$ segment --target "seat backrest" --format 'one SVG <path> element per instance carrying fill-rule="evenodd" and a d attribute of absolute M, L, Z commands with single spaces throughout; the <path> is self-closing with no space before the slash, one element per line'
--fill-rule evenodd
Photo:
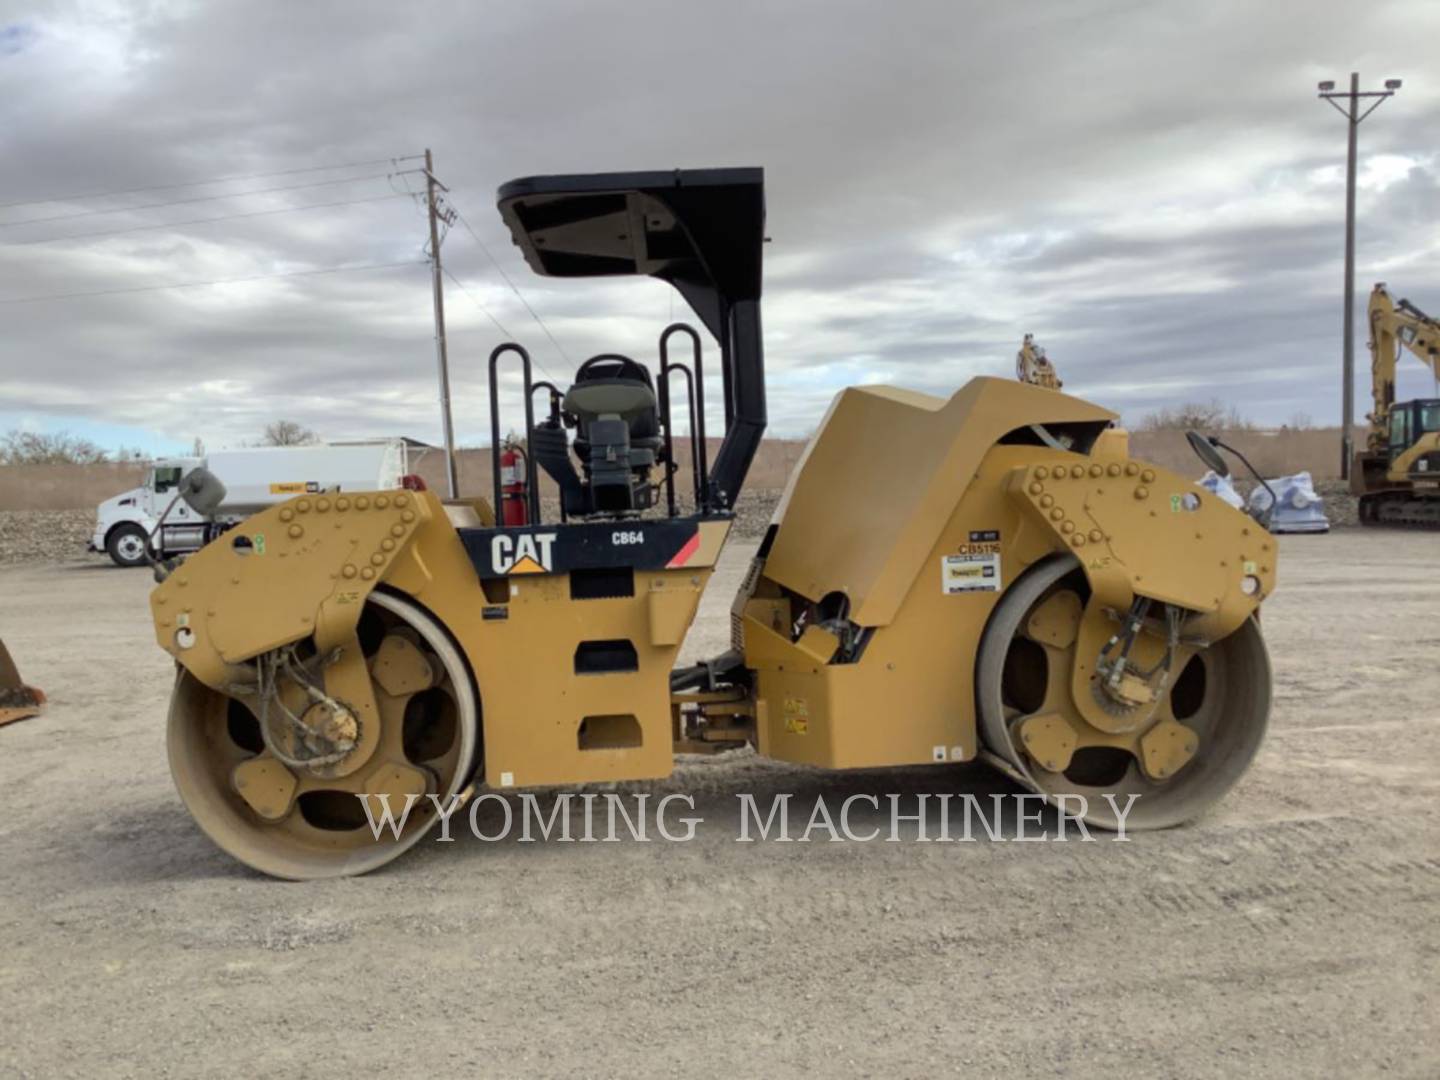
<path fill-rule="evenodd" d="M 601 354 L 586 361 L 577 372 L 575 381 L 565 395 L 564 409 L 578 418 L 583 433 L 592 420 L 604 415 L 619 416 L 630 425 L 633 437 L 648 437 L 658 431 L 658 404 L 651 374 L 643 364 L 618 354 Z"/>
<path fill-rule="evenodd" d="M 639 381 L 615 379 L 578 384 L 571 387 L 564 399 L 564 410 L 577 416 L 583 425 L 600 416 L 612 414 L 629 420 L 657 407 L 654 390 Z"/>

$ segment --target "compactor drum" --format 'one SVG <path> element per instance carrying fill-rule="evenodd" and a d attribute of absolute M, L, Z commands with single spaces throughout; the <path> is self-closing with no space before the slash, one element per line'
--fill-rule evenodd
<path fill-rule="evenodd" d="M 1132 458 L 1112 414 L 1051 389 L 977 378 L 948 399 L 873 386 L 840 393 L 797 468 L 733 606 L 731 652 L 689 669 L 672 667 L 730 527 L 733 506 L 766 423 L 759 307 L 764 210 L 760 169 L 532 177 L 502 187 L 498 207 L 532 269 L 558 277 L 645 273 L 674 284 L 719 345 L 726 433 L 712 464 L 705 453 L 701 334 L 680 323 L 661 334 L 659 370 L 609 352 L 586 361 L 569 390 L 531 380 L 525 350 L 506 344 L 491 354 L 491 388 L 503 361 L 518 362 L 526 393 L 525 454 L 494 474 L 494 499 L 447 505 L 430 492 L 314 493 L 262 512 L 187 560 L 151 596 L 158 641 L 179 663 L 169 726 L 170 760 L 182 798 L 204 830 L 229 854 L 269 874 L 297 879 L 363 872 L 393 859 L 475 791 L 665 777 L 675 754 L 747 745 L 780 760 L 840 768 L 931 764 L 939 769 L 982 756 L 1020 783 L 1095 824 L 1162 827 L 1191 818 L 1223 795 L 1254 758 L 1269 714 L 1270 676 L 1257 610 L 1275 585 L 1276 542 L 1249 518 L 1183 478 Z M 675 374 L 684 376 L 694 491 L 679 500 L 670 396 Z M 562 520 L 540 520 L 537 470 L 559 485 Z M 402 830 L 374 833 L 386 799 L 395 812 L 414 804 Z M 670 360 L 675 337 L 689 341 L 688 365 Z M 529 401 L 544 390 L 549 414 L 536 423 Z"/>

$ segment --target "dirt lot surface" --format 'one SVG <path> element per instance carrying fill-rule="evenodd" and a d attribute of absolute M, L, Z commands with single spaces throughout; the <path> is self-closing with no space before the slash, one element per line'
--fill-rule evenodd
<path fill-rule="evenodd" d="M 1435 536 L 1342 530 L 1284 540 L 1280 591 L 1264 609 L 1278 690 L 1271 734 L 1255 767 L 1221 806 L 1193 826 L 1118 843 L 737 843 L 736 793 L 817 795 L 1013 790 L 981 767 L 940 767 L 833 775 L 738 756 L 685 760 L 671 780 L 626 790 L 692 793 L 704 822 L 693 843 L 565 843 L 429 842 L 371 877 L 298 885 L 263 880 L 219 854 L 191 823 L 170 786 L 162 739 L 170 664 L 152 642 L 145 603 L 149 575 L 91 563 L 0 568 L 0 630 L 26 677 L 51 693 L 49 714 L 0 731 L 0 1075 L 542 1074 L 833 1075 L 1028 1074 L 1198 1076 L 1440 1075 L 1440 544 Z M 728 602 L 751 545 L 734 544 L 707 600 L 691 655 L 723 645 Z"/>

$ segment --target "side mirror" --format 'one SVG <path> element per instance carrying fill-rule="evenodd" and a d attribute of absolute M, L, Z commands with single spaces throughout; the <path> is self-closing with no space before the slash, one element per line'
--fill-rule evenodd
<path fill-rule="evenodd" d="M 1227 478 L 1230 476 L 1230 469 L 1225 459 L 1220 453 L 1210 438 L 1201 435 L 1195 431 L 1191 430 L 1186 432 L 1186 437 L 1192 449 L 1204 464 L 1219 476 Z"/>
<path fill-rule="evenodd" d="M 180 484 L 180 495 L 191 509 L 201 516 L 210 516 L 223 502 L 227 493 L 225 485 L 213 473 L 202 467 L 197 467 L 184 476 Z"/>

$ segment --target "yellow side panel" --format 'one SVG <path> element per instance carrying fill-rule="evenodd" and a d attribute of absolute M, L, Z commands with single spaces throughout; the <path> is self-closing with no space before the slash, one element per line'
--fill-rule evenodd
<path fill-rule="evenodd" d="M 847 389 L 838 396 L 796 470 L 779 508 L 783 523 L 767 560 L 766 573 L 772 580 L 814 600 L 838 591 L 850 597 L 850 618 L 864 626 L 887 626 L 895 617 L 905 597 L 987 451 L 1000 437 L 1025 424 L 1113 420 L 1114 414 L 1055 391 L 999 379 L 977 377 L 947 401 L 929 395 L 877 387 Z"/>
<path fill-rule="evenodd" d="M 695 598 L 690 592 L 677 589 L 656 587 L 648 593 L 648 623 L 650 644 L 657 646 L 676 646 L 682 642 L 695 612 Z"/>
<path fill-rule="evenodd" d="M 876 630 L 858 663 L 826 665 L 752 615 L 745 618 L 746 664 L 758 671 L 758 697 L 766 706 L 759 724 L 759 751 L 776 758 L 834 768 L 874 767 L 972 759 L 977 752 L 974 710 L 974 663 L 984 625 L 1002 592 L 1029 564 L 1058 547 L 1050 532 L 1024 521 L 1018 501 L 1007 495 L 1004 481 L 1010 470 L 1037 453 L 1036 447 L 995 447 L 985 461 L 981 477 L 951 509 L 912 579 L 892 622 Z M 999 545 L 998 578 L 983 590 L 945 593 L 945 557 Z M 972 541 L 971 533 L 998 533 L 997 541 Z"/>
<path fill-rule="evenodd" d="M 438 617 L 456 638 L 472 666 L 480 694 L 484 742 L 484 782 L 494 787 L 568 784 L 597 781 L 667 777 L 673 765 L 669 675 L 723 540 L 725 523 L 702 525 L 700 547 L 684 568 L 634 572 L 634 596 L 573 600 L 567 573 L 511 575 L 506 595 L 485 597 L 463 544 L 448 522 L 439 521 L 416 537 L 415 557 L 398 565 L 385 583 L 412 595 Z M 635 647 L 636 671 L 584 674 L 577 672 L 576 655 L 581 642 L 618 642 Z M 586 726 L 592 737 L 587 748 L 580 731 L 587 718 L 602 718 Z"/>
<path fill-rule="evenodd" d="M 757 670 L 761 751 L 781 759 L 837 768 L 871 767 L 970 759 L 977 751 L 974 693 L 975 661 L 986 624 L 1003 591 L 1038 560 L 1055 552 L 1071 552 L 1089 578 L 1092 594 L 1120 613 L 1138 592 L 1197 611 L 1186 632 L 1219 638 L 1233 631 L 1274 587 L 1274 540 L 1263 528 L 1181 476 L 1142 463 L 1106 455 L 1089 457 L 1036 446 L 1010 445 L 991 447 L 917 568 L 892 620 L 876 629 L 857 662 L 832 664 L 765 624 L 766 606 L 753 600 L 744 609 L 746 664 Z M 1090 701 L 1082 669 L 1077 669 L 1076 701 Z M 1252 596 L 1241 589 L 1247 575 L 1258 585 Z M 1083 646 L 1093 654 L 1103 639 Z M 762 577 L 772 578 L 772 566 L 767 561 Z"/>

